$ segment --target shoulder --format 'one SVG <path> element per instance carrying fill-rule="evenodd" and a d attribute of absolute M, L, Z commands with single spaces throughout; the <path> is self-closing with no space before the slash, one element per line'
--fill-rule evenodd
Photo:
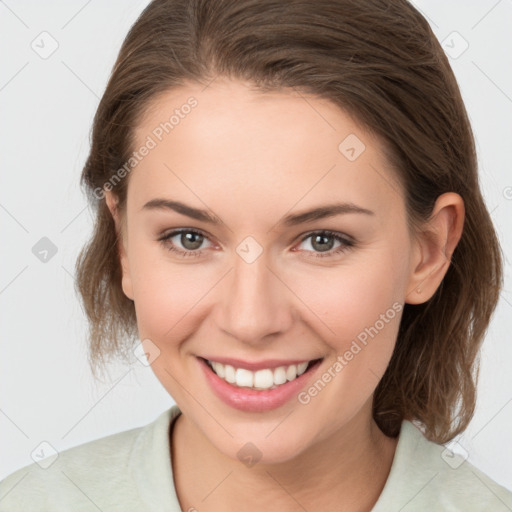
<path fill-rule="evenodd" d="M 135 510 L 139 507 L 148 505 L 147 499 L 150 489 L 140 485 L 147 478 L 156 480 L 171 477 L 166 484 L 171 486 L 172 480 L 168 435 L 168 430 L 171 420 L 181 412 L 174 406 L 148 425 L 114 434 L 79 445 L 21 468 L 10 474 L 0 482 L 0 512 L 66 510 L 80 511 L 101 510 L 105 512 L 111 510 Z M 149 496 L 150 502 L 158 498 Z"/>
<path fill-rule="evenodd" d="M 411 421 L 403 420 L 400 435 L 390 473 L 381 495 L 372 512 L 399 509 L 403 512 L 440 510 L 449 511 L 479 512 L 488 510 L 508 512 L 512 511 L 512 492 L 497 483 L 459 454 L 455 454 L 444 446 L 428 440 Z"/>

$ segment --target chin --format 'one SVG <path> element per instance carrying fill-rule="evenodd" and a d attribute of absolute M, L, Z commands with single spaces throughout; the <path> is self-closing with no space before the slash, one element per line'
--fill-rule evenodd
<path fill-rule="evenodd" d="M 290 427 L 297 428 L 297 425 L 290 424 L 279 433 L 277 428 L 275 433 L 267 434 L 273 429 L 263 428 L 258 432 L 248 436 L 246 431 L 242 435 L 232 431 L 234 438 L 214 439 L 210 438 L 210 442 L 216 446 L 218 450 L 231 459 L 240 461 L 249 467 L 255 464 L 276 464 L 289 462 L 299 456 L 310 446 L 311 440 L 306 438 L 303 432 L 298 431 L 295 433 L 290 432 Z"/>

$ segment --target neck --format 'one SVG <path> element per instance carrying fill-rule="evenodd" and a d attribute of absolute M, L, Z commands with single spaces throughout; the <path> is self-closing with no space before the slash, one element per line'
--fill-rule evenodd
<path fill-rule="evenodd" d="M 257 464 L 247 467 L 219 452 L 199 430 L 181 414 L 175 421 L 171 439 L 172 464 L 176 490 L 182 510 L 218 511 L 229 512 L 238 511 L 243 502 L 243 510 L 249 512 L 263 510 L 284 512 L 300 510 L 327 510 L 369 512 L 377 500 L 387 480 L 393 459 L 398 438 L 389 438 L 382 433 L 371 417 L 371 408 L 366 407 L 342 429 L 305 450 L 292 460 L 274 464 Z"/>

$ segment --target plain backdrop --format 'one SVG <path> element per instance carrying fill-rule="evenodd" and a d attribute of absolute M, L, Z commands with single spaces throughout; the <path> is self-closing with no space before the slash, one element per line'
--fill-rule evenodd
<path fill-rule="evenodd" d="M 1 173 L 0 200 L 1 249 L 0 254 L 0 478 L 32 462 L 31 453 L 45 440 L 58 451 L 120 431 L 147 424 L 174 402 L 147 366 L 111 365 L 111 379 L 94 382 L 86 360 L 86 321 L 73 288 L 75 258 L 92 230 L 92 217 L 77 182 L 88 151 L 91 121 L 125 34 L 148 2 L 132 0 L 33 1 L 0 1 L 0 151 Z M 460 85 L 476 137 L 482 188 L 506 256 L 512 244 L 512 175 L 510 171 L 512 139 L 512 77 L 510 56 L 512 48 L 512 0 L 420 0 L 413 2 L 425 15 L 448 55 Z M 450 446 L 499 483 L 512 490 L 512 342 L 512 297 L 510 291 L 510 262 L 505 263 L 505 287 L 482 349 L 477 411 L 467 431 Z M 51 248 L 46 263 L 36 256 L 41 245 Z"/>

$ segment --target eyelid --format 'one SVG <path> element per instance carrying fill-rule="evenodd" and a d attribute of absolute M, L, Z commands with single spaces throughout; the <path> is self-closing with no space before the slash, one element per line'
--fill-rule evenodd
<path fill-rule="evenodd" d="M 354 238 L 343 233 L 327 229 L 320 229 L 316 230 L 313 230 L 301 236 L 300 243 L 301 243 L 315 235 L 323 235 L 334 239 L 341 244 L 336 248 L 331 248 L 329 251 L 319 252 L 308 250 L 304 251 L 294 248 L 291 250 L 295 252 L 304 252 L 309 254 L 308 258 L 328 258 L 334 259 L 338 256 L 352 249 L 356 246 L 356 242 Z"/>
<path fill-rule="evenodd" d="M 342 239 L 348 243 L 356 243 L 354 238 L 344 233 L 328 229 L 317 229 L 315 230 L 311 230 L 301 236 L 300 241 L 303 241 L 313 235 L 318 234 L 325 234 L 333 237 Z"/>
<path fill-rule="evenodd" d="M 188 228 L 176 228 L 169 230 L 165 232 L 160 236 L 159 235 L 158 241 L 161 241 L 165 243 L 169 239 L 182 233 L 192 233 L 200 235 L 206 240 L 215 245 L 212 241 L 210 235 L 200 229 L 196 228 Z M 203 249 L 195 251 L 190 252 L 195 252 L 200 253 L 198 252 L 205 250 Z"/>

